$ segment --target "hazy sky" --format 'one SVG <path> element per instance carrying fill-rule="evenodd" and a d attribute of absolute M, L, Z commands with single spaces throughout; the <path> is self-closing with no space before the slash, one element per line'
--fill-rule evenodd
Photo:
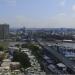
<path fill-rule="evenodd" d="M 66 27 L 70 28 L 69 27 L 73 28 L 74 27 L 75 29 L 75 0 L 0 0 L 0 23 L 6 23 L 10 24 L 11 27 L 20 27 L 25 26 L 29 28 L 41 28 L 39 27 L 43 28 L 46 27 L 46 28 L 51 27 L 51 28 L 56 27 Z"/>

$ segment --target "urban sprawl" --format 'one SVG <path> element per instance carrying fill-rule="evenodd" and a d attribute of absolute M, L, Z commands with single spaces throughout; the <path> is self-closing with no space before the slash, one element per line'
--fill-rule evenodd
<path fill-rule="evenodd" d="M 68 75 L 75 74 L 75 29 L 71 28 L 24 28 L 26 27 L 20 28 L 10 28 L 10 25 L 8 24 L 0 24 L 0 75 Z"/>

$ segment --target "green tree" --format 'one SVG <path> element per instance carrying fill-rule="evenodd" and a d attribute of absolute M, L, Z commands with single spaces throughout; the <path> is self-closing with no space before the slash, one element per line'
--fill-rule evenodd
<path fill-rule="evenodd" d="M 24 48 L 28 48 L 28 44 L 22 44 L 21 47 Z"/>
<path fill-rule="evenodd" d="M 16 51 L 15 51 L 13 55 L 13 61 L 15 61 L 20 62 L 23 68 L 27 68 L 31 66 L 31 64 L 29 60 L 30 60 L 28 57 L 28 55 L 22 52 Z"/>
<path fill-rule="evenodd" d="M 4 51 L 4 47 L 2 46 L 0 46 L 0 51 Z"/>
<path fill-rule="evenodd" d="M 19 47 L 20 47 L 20 44 L 17 44 L 14 46 Z"/>

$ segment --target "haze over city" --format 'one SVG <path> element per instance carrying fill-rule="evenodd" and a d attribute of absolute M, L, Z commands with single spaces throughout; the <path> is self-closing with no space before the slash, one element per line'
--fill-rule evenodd
<path fill-rule="evenodd" d="M 75 0 L 0 0 L 0 23 L 6 23 L 10 24 L 11 27 L 22 27 L 24 26 L 28 28 L 51 28 L 55 27 L 54 28 L 62 27 L 62 28 L 66 27 L 67 28 L 71 28 L 69 27 L 74 28 L 75 26 L 75 20 L 74 22 L 75 18 Z"/>
<path fill-rule="evenodd" d="M 75 75 L 75 0 L 0 0 L 0 75 Z"/>

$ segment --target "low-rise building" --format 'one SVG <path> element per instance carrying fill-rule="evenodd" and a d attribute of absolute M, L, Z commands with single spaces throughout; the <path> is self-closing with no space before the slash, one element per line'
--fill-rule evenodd
<path fill-rule="evenodd" d="M 19 62 L 11 62 L 10 65 L 11 70 L 19 70 L 21 66 Z"/>
<path fill-rule="evenodd" d="M 17 47 L 9 47 L 8 50 L 9 50 L 9 54 L 12 55 L 13 55 L 13 52 L 17 50 L 19 50 L 19 48 Z"/>
<path fill-rule="evenodd" d="M 4 59 L 2 65 L 1 63 L 1 67 L 8 67 L 6 66 L 10 67 L 11 60 L 9 59 Z"/>
<path fill-rule="evenodd" d="M 2 51 L 0 51 L 0 61 L 2 61 L 4 59 L 5 55 L 6 54 Z"/>

